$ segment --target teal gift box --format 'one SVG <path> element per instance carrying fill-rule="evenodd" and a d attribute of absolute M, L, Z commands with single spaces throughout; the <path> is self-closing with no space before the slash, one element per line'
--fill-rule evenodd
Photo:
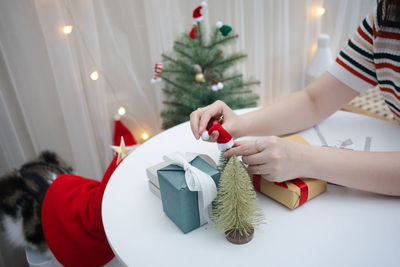
<path fill-rule="evenodd" d="M 198 204 L 198 192 L 194 191 L 190 191 L 186 183 L 185 176 L 185 172 L 183 168 L 173 164 L 171 164 L 157 171 L 162 201 L 163 209 L 166 214 L 185 234 L 201 226 L 200 223 L 200 218 Z M 219 182 L 220 176 L 219 171 L 210 165 L 199 156 L 198 156 L 189 163 L 193 166 L 208 174 L 214 181 L 217 187 Z"/>

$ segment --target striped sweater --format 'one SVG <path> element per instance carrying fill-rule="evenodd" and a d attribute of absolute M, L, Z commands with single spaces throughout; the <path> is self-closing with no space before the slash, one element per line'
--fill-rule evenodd
<path fill-rule="evenodd" d="M 361 93 L 374 86 L 378 85 L 386 103 L 391 111 L 395 114 L 397 119 L 400 120 L 400 29 L 387 27 L 382 28 L 378 28 L 376 9 L 364 19 L 351 39 L 348 40 L 347 44 L 340 52 L 335 61 L 328 70 L 335 77 L 353 89 Z"/>

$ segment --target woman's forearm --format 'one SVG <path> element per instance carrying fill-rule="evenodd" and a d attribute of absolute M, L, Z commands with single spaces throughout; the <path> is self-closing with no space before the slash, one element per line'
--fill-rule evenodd
<path fill-rule="evenodd" d="M 275 103 L 262 109 L 245 114 L 239 117 L 238 129 L 234 129 L 236 137 L 251 135 L 282 135 L 291 133 L 306 129 L 314 125 L 327 117 L 354 98 L 358 93 L 338 80 L 327 72 L 318 78 L 312 83 L 302 90 L 291 94 L 281 99 Z"/>
<path fill-rule="evenodd" d="M 367 191 L 389 195 L 400 196 L 400 164 L 398 164 L 400 157 L 400 152 L 372 152 L 356 151 L 326 147 L 313 147 L 305 154 L 304 163 L 308 165 L 304 174 L 304 177 L 318 178 L 333 183 L 345 186 Z"/>

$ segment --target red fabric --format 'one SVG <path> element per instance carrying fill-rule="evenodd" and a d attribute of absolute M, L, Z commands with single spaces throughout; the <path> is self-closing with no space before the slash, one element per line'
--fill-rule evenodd
<path fill-rule="evenodd" d="M 255 190 L 259 192 L 261 191 L 261 175 L 253 175 L 253 185 Z"/>
<path fill-rule="evenodd" d="M 192 39 L 196 39 L 197 35 L 197 28 L 196 27 L 192 27 L 191 32 L 190 30 L 189 37 Z"/>
<path fill-rule="evenodd" d="M 210 136 L 213 131 L 218 131 L 219 133 L 219 135 L 217 139 L 217 143 L 222 144 L 228 143 L 231 139 L 232 141 L 232 136 L 218 123 L 214 124 L 213 125 L 208 131 L 208 133 Z"/>
<path fill-rule="evenodd" d="M 388 32 L 380 30 L 376 33 L 376 37 L 380 37 L 385 38 L 396 40 L 400 40 L 400 34 L 398 33 L 392 32 Z"/>
<path fill-rule="evenodd" d="M 115 146 L 119 146 L 121 142 L 121 137 L 123 137 L 126 146 L 132 146 L 137 144 L 137 143 L 134 137 L 127 127 L 119 120 L 115 120 L 114 139 L 114 144 Z"/>
<path fill-rule="evenodd" d="M 42 226 L 46 241 L 50 249 L 58 261 L 63 265 L 67 267 L 102 266 L 109 262 L 114 256 L 113 252 L 109 245 L 104 231 L 101 214 L 101 206 L 104 190 L 112 174 L 117 166 L 117 154 L 105 173 L 101 182 L 71 174 L 60 175 L 50 186 L 45 196 L 42 207 Z"/>
<path fill-rule="evenodd" d="M 400 73 L 400 67 L 387 62 L 382 62 L 384 63 L 375 63 L 375 67 L 377 70 L 380 69 L 387 68 L 391 69 L 396 72 L 399 73 Z"/>
<path fill-rule="evenodd" d="M 286 188 L 288 188 L 287 184 L 285 183 L 289 182 L 293 183 L 295 185 L 300 188 L 300 195 L 299 206 L 303 204 L 307 201 L 308 197 L 308 186 L 305 182 L 298 178 L 296 179 L 291 180 L 284 182 L 275 182 L 273 183 L 277 185 Z"/>
<path fill-rule="evenodd" d="M 368 43 L 373 44 L 373 42 L 371 38 L 372 37 L 370 37 L 362 30 L 360 26 L 359 26 L 357 30 L 357 31 L 360 35 L 360 36 L 364 37 L 362 38 L 368 42 Z"/>
<path fill-rule="evenodd" d="M 286 183 L 287 182 L 274 182 L 274 184 L 285 188 L 287 189 L 288 187 Z"/>
<path fill-rule="evenodd" d="M 193 11 L 193 17 L 194 19 L 198 19 L 202 17 L 201 11 L 202 7 L 203 6 L 200 6 L 196 7 Z"/>
<path fill-rule="evenodd" d="M 300 179 L 296 179 L 289 181 L 291 182 L 300 188 L 300 197 L 299 206 L 306 202 L 308 198 L 308 186 L 305 182 Z"/>

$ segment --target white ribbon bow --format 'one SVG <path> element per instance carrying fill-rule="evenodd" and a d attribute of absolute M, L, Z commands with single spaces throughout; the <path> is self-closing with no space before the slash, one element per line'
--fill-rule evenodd
<path fill-rule="evenodd" d="M 199 155 L 192 153 L 187 153 L 184 155 L 180 152 L 175 152 L 173 153 L 169 153 L 163 156 L 163 159 L 166 161 L 179 166 L 183 168 L 185 172 L 185 178 L 187 186 L 190 191 L 198 191 L 198 202 L 200 221 L 200 226 L 210 221 L 209 212 L 211 203 L 215 198 L 217 194 L 217 189 L 214 181 L 211 176 L 207 174 L 199 169 L 191 165 L 189 162 Z"/>

